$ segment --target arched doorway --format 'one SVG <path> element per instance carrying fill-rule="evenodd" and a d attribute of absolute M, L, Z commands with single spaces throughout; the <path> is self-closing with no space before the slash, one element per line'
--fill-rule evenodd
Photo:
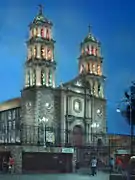
<path fill-rule="evenodd" d="M 75 146 L 82 146 L 83 144 L 83 129 L 80 125 L 76 125 L 75 127 L 74 125 L 73 132 L 73 139 L 72 139 L 74 147 Z"/>

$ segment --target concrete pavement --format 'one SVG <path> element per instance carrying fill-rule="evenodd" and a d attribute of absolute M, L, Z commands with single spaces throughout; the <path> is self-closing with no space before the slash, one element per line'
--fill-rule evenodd
<path fill-rule="evenodd" d="M 97 172 L 99 173 L 95 176 L 94 177 L 86 174 L 56 174 L 50 175 L 46 174 L 42 175 L 41 173 L 41 175 L 37 174 L 29 175 L 0 175 L 0 180 L 11 180 L 9 179 L 16 180 L 72 180 L 70 179 L 75 180 L 109 180 L 109 174 L 108 174 L 101 172 Z"/>

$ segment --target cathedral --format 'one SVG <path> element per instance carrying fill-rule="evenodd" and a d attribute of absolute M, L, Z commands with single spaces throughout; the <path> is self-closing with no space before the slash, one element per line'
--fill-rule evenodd
<path fill-rule="evenodd" d="M 53 35 L 53 23 L 44 16 L 42 7 L 40 6 L 39 10 L 33 21 L 29 24 L 29 37 L 27 41 L 27 56 L 25 62 L 25 78 L 24 86 L 21 91 L 21 97 L 7 101 L 0 104 L 0 134 L 1 152 L 10 152 L 13 156 L 17 164 L 15 168 L 16 172 L 21 172 L 23 169 L 28 171 L 28 160 L 29 158 L 28 153 L 53 152 L 59 151 L 64 154 L 75 154 L 74 147 L 82 147 L 94 146 L 99 141 L 103 144 L 107 143 L 104 137 L 107 131 L 106 122 L 106 101 L 104 91 L 105 76 L 103 74 L 103 58 L 101 52 L 101 44 L 92 33 L 90 27 L 88 33 L 78 48 L 80 52 L 78 60 L 78 73 L 75 78 L 68 81 L 57 86 L 56 83 L 55 73 L 57 70 L 57 63 L 55 59 L 55 41 Z"/>

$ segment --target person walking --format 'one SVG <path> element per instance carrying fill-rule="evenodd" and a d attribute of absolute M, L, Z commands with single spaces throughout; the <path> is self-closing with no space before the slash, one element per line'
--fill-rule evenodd
<path fill-rule="evenodd" d="M 91 172 L 92 176 L 96 175 L 97 173 L 97 161 L 96 157 L 93 157 L 91 161 Z"/>
<path fill-rule="evenodd" d="M 12 156 L 10 156 L 9 159 L 9 173 L 14 173 L 14 160 Z"/>
<path fill-rule="evenodd" d="M 111 174 L 114 170 L 114 166 L 115 162 L 114 164 L 114 159 L 115 158 L 111 157 L 110 162 L 110 172 Z"/>

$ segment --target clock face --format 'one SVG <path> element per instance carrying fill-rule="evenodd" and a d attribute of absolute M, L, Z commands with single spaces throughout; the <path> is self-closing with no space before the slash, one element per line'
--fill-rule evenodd
<path fill-rule="evenodd" d="M 51 110 L 53 107 L 54 106 L 50 103 L 46 102 L 45 105 L 45 106 L 47 110 Z"/>
<path fill-rule="evenodd" d="M 98 108 L 96 112 L 98 116 L 100 116 L 101 117 L 103 113 L 102 111 L 102 107 L 101 107 L 99 108 Z"/>
<path fill-rule="evenodd" d="M 76 112 L 80 112 L 82 108 L 82 106 L 81 101 L 77 100 L 74 100 L 73 105 L 74 109 Z"/>

